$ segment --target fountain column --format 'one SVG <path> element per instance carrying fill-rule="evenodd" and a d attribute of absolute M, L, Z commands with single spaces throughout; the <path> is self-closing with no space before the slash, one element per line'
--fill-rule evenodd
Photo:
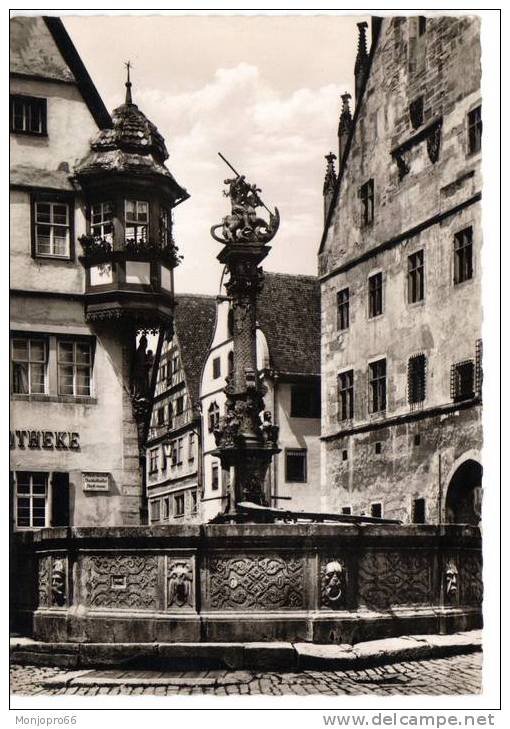
<path fill-rule="evenodd" d="M 278 428 L 273 424 L 270 412 L 265 410 L 263 397 L 266 391 L 259 378 L 257 368 L 256 323 L 257 299 L 263 285 L 263 270 L 259 265 L 271 250 L 267 243 L 274 237 L 279 225 L 279 213 L 269 211 L 269 221 L 257 215 L 257 208 L 265 207 L 259 195 L 260 189 L 246 181 L 245 177 L 236 173 L 236 177 L 224 181 L 230 187 L 225 194 L 231 201 L 231 214 L 224 217 L 223 222 L 210 228 L 213 238 L 224 245 L 217 259 L 227 267 L 229 278 L 226 287 L 233 311 L 233 341 L 234 367 L 226 382 L 225 392 L 227 396 L 224 414 L 215 430 L 217 449 L 215 453 L 221 460 L 222 468 L 231 471 L 231 481 L 225 513 L 232 519 L 238 514 L 238 504 L 247 502 L 261 506 L 271 506 L 266 475 L 273 456 L 278 452 Z"/>

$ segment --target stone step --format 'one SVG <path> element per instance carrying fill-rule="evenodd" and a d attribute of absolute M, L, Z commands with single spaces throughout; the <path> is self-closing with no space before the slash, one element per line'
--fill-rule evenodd
<path fill-rule="evenodd" d="M 247 669 L 263 671 L 268 670 L 346 669 L 379 665 L 480 651 L 482 647 L 482 631 L 470 631 L 448 635 L 415 635 L 343 645 L 281 642 L 225 643 L 81 643 L 44 643 L 25 638 L 12 638 L 10 644 L 11 663 L 59 667 L 69 669 L 96 669 L 113 669 L 120 671 L 136 671 L 140 682 L 144 679 L 143 673 L 149 671 L 151 680 L 158 676 L 168 676 L 170 670 L 173 680 L 192 679 L 191 671 L 208 681 L 216 679 L 215 670 L 241 671 Z M 81 680 L 82 671 L 72 679 Z"/>

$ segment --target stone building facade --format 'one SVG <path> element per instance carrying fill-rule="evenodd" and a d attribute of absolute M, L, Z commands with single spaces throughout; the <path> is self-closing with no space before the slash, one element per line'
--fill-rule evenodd
<path fill-rule="evenodd" d="M 202 419 L 200 410 L 199 391 L 202 369 L 209 350 L 215 322 L 216 302 L 213 296 L 187 295 L 176 295 L 176 302 L 173 332 L 162 333 L 163 341 L 152 407 L 151 423 L 147 440 L 146 479 L 149 510 L 149 523 L 194 522 L 200 521 Z"/>
<path fill-rule="evenodd" d="M 355 75 L 356 98 L 352 117 L 345 95 L 339 129 L 339 176 L 328 166 L 325 188 L 327 215 L 319 256 L 322 316 L 322 503 L 323 509 L 398 518 L 406 522 L 479 522 L 481 502 L 481 387 L 482 383 L 481 302 L 481 120 L 479 19 L 467 16 L 372 18 L 372 45 L 368 51 L 365 24 L 361 24 Z"/>
<path fill-rule="evenodd" d="M 271 506 L 296 510 L 317 511 L 320 507 L 319 481 L 320 477 L 320 344 L 319 340 L 320 318 L 319 285 L 316 277 L 265 272 L 262 290 L 257 303 L 257 349 L 258 371 L 267 392 L 264 397 L 265 406 L 271 411 L 274 424 L 279 426 L 279 453 L 273 457 L 267 476 L 270 481 L 268 492 L 271 496 Z M 217 306 L 216 322 L 212 342 L 202 371 L 200 394 L 202 417 L 203 476 L 202 500 L 202 520 L 208 521 L 224 509 L 231 472 L 222 470 L 216 451 L 214 430 L 224 409 L 225 397 L 225 379 L 233 370 L 232 309 L 222 280 Z"/>
<path fill-rule="evenodd" d="M 162 137 L 132 101 L 129 77 L 126 86 L 126 102 L 109 115 L 59 18 L 17 17 L 11 20 L 11 222 L 10 241 L 11 263 L 11 516 L 14 531 L 25 531 L 47 526 L 109 526 L 140 524 L 144 518 L 143 487 L 143 444 L 147 423 L 152 361 L 142 332 L 171 324 L 173 305 L 173 266 L 178 262 L 171 234 L 171 208 L 187 196 L 164 165 L 168 155 Z"/>

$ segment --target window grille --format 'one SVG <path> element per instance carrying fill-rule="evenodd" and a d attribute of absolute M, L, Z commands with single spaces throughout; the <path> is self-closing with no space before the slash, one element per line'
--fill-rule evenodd
<path fill-rule="evenodd" d="M 306 449 L 287 449 L 285 452 L 285 478 L 286 482 L 299 483 L 305 483 L 307 480 L 307 453 Z"/>
<path fill-rule="evenodd" d="M 475 391 L 477 395 L 481 397 L 482 393 L 483 377 L 483 344 L 481 339 L 477 339 L 475 347 Z"/>

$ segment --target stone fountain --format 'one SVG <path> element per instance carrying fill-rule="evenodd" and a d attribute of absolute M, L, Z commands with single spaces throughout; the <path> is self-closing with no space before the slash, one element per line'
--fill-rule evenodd
<path fill-rule="evenodd" d="M 157 656 L 164 657 L 169 645 L 195 644 L 227 643 L 248 646 L 255 641 L 347 643 L 408 634 L 450 632 L 481 627 L 482 615 L 481 538 L 479 528 L 459 525 L 404 525 L 383 520 L 323 514 L 293 514 L 270 509 L 265 476 L 272 457 L 278 452 L 278 431 L 263 403 L 264 394 L 256 368 L 256 302 L 264 278 L 260 265 L 280 224 L 277 208 L 265 219 L 256 213 L 263 205 L 258 188 L 234 171 L 235 177 L 226 180 L 232 211 L 210 232 L 224 247 L 217 259 L 227 266 L 230 278 L 227 287 L 234 313 L 234 370 L 227 382 L 225 412 L 216 430 L 217 454 L 232 476 L 227 508 L 213 524 L 90 528 L 74 527 L 43 529 L 23 537 L 20 581 L 24 591 L 25 611 L 36 639 L 54 644 L 53 653 L 78 656 L 76 665 L 85 665 L 93 645 L 101 644 L 108 655 L 134 656 L 142 643 Z"/>

